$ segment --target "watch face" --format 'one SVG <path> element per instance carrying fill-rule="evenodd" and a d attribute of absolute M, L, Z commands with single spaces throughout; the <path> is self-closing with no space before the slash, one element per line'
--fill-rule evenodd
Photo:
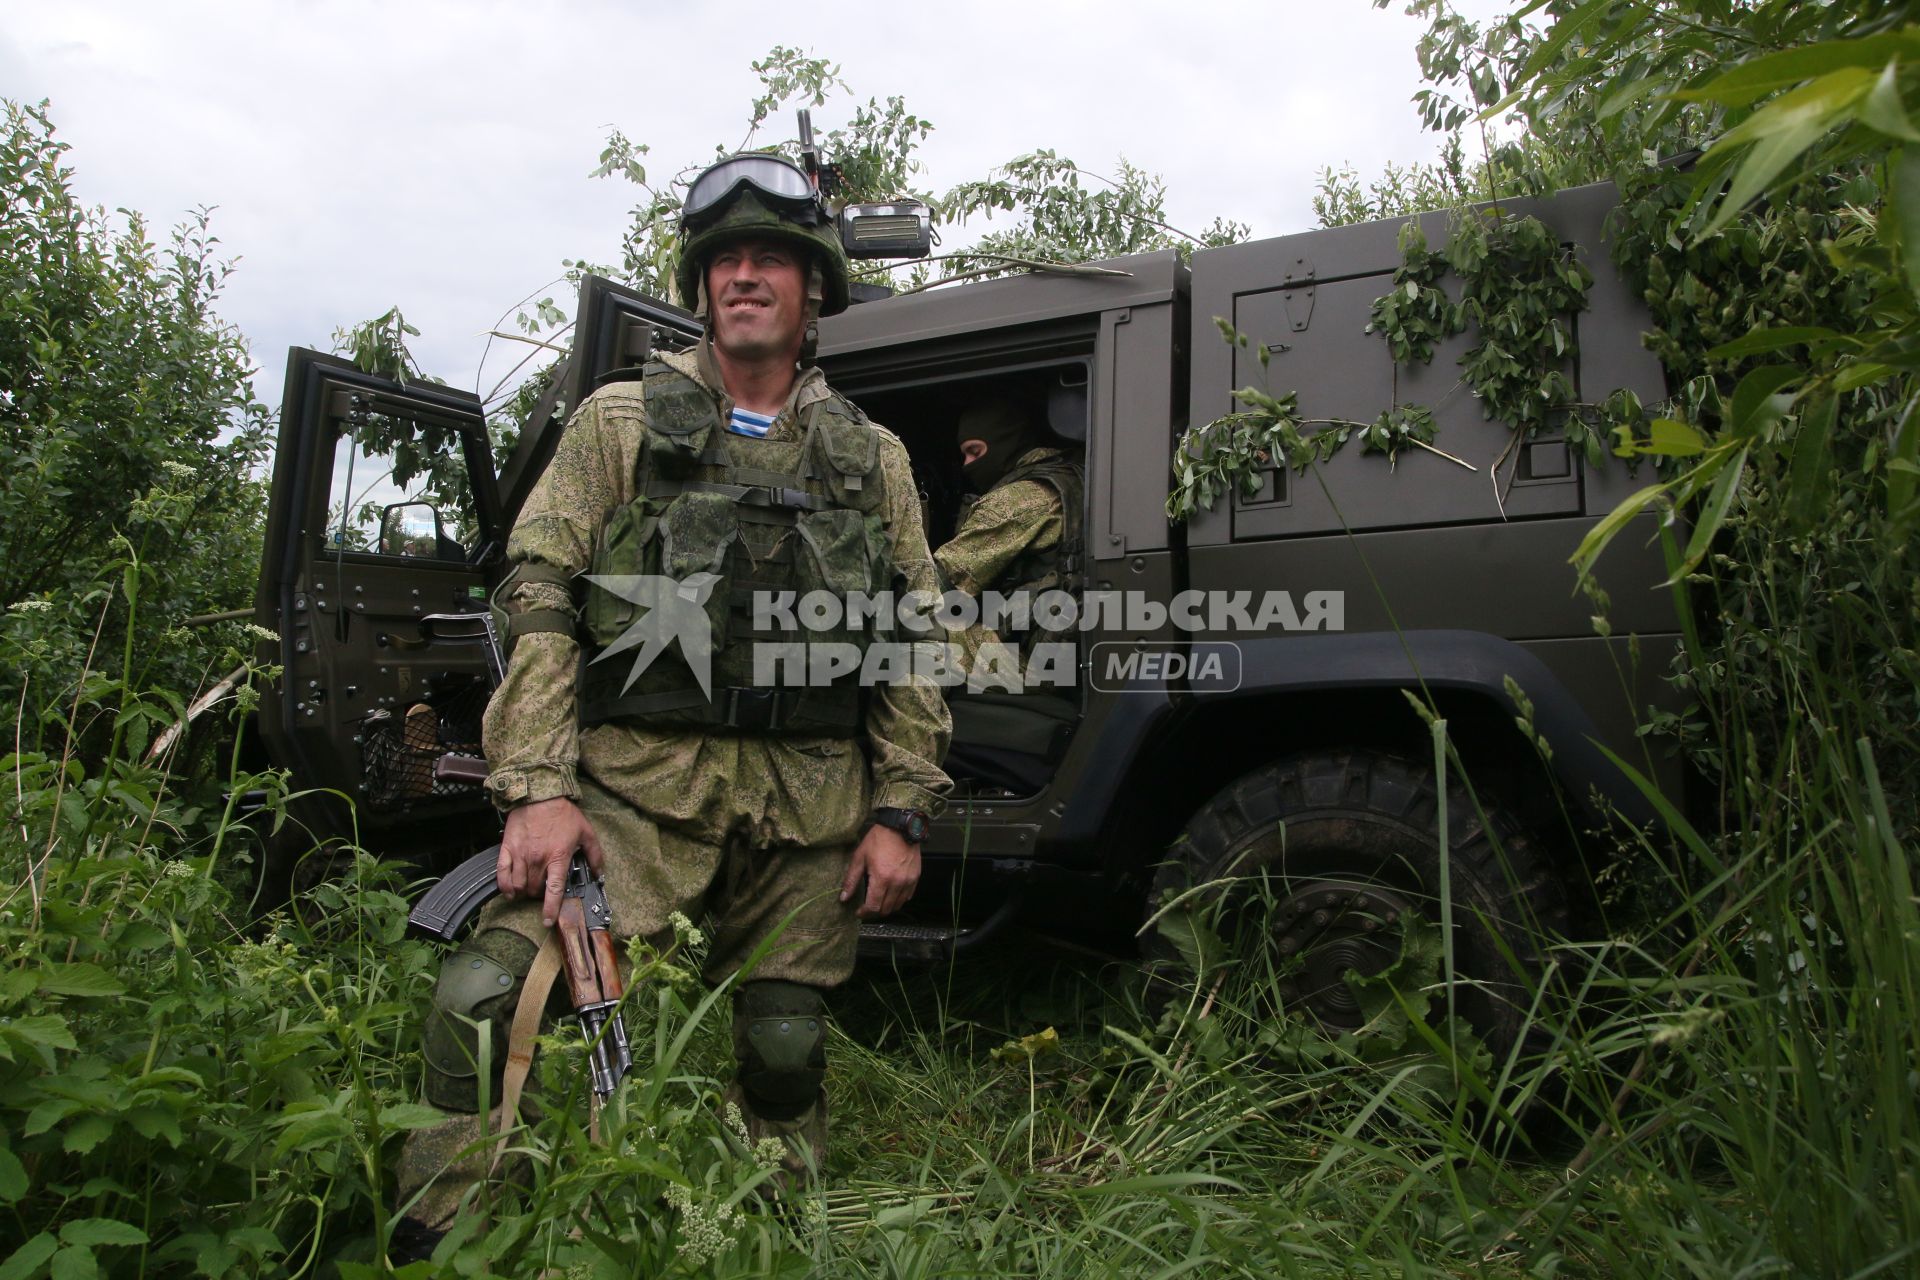
<path fill-rule="evenodd" d="M 930 820 L 924 812 L 918 810 L 898 808 L 876 810 L 875 821 L 898 832 L 908 841 L 915 844 L 922 843 L 930 828 Z"/>

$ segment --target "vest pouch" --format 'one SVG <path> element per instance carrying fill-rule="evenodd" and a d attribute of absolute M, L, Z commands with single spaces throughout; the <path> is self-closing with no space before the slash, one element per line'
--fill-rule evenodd
<path fill-rule="evenodd" d="M 713 646 L 716 653 L 727 647 L 733 610 L 731 596 L 733 577 L 729 557 L 740 537 L 733 499 L 722 493 L 686 492 L 676 497 L 659 518 L 661 572 L 679 582 L 682 597 L 699 596 L 712 627 Z M 691 580 L 696 575 L 713 575 L 711 579 Z"/>
<path fill-rule="evenodd" d="M 870 598 L 890 583 L 892 572 L 882 521 L 856 510 L 832 509 L 801 514 L 795 523 L 799 541 L 795 561 L 795 586 L 802 598 L 814 591 L 829 593 L 840 600 L 840 626 L 829 631 L 806 631 L 802 638 L 809 642 L 851 642 L 865 647 L 874 637 L 869 612 L 864 606 L 857 626 L 853 625 L 848 602 L 854 592 Z"/>
<path fill-rule="evenodd" d="M 644 394 L 648 428 L 645 438 L 645 459 L 641 465 L 642 472 L 665 479 L 682 479 L 690 475 L 711 441 L 719 419 L 718 407 L 709 393 L 686 378 L 676 374 L 647 380 Z"/>
<path fill-rule="evenodd" d="M 622 576 L 655 575 L 661 572 L 658 501 L 642 497 L 620 509 L 607 524 L 588 571 L 593 575 Z M 636 619 L 639 606 L 594 583 L 582 583 L 586 592 L 583 617 L 587 634 L 595 648 L 603 648 L 617 640 Z"/>
<path fill-rule="evenodd" d="M 820 403 L 812 413 L 808 436 L 808 450 L 817 473 L 824 479 L 837 503 L 864 512 L 877 511 L 883 496 L 878 469 L 878 434 L 871 426 L 836 410 L 832 401 Z"/>

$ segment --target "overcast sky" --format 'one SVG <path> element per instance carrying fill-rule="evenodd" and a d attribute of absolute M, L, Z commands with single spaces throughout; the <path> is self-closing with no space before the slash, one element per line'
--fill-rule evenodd
<path fill-rule="evenodd" d="M 1418 86 L 1415 19 L 1356 0 L 1202 0 L 943 5 L 563 3 L 64 3 L 13 7 L 0 20 L 0 95 L 49 100 L 84 200 L 144 212 L 161 232 L 195 205 L 215 205 L 214 230 L 237 265 L 222 310 L 250 339 L 263 398 L 275 403 L 288 345 L 327 346 L 331 331 L 399 305 L 423 334 L 412 346 L 428 373 L 486 391 L 519 353 L 478 371 L 486 331 L 522 296 L 549 290 L 565 258 L 612 262 L 638 189 L 618 179 L 588 179 L 610 127 L 652 145 L 655 173 L 678 168 L 740 138 L 757 81 L 748 64 L 780 43 L 837 59 L 858 100 L 897 94 L 937 128 L 923 150 L 922 186 L 941 189 L 1022 152 L 1049 146 L 1098 173 L 1122 156 L 1167 180 L 1171 223 L 1193 229 L 1225 215 L 1270 236 L 1309 227 L 1316 172 L 1348 163 L 1365 175 L 1435 154 L 1408 100 Z M 822 130 L 844 123 L 856 99 L 841 96 L 813 114 Z"/>

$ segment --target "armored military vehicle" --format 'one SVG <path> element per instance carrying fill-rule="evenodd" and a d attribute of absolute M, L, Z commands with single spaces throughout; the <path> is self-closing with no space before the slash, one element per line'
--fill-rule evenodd
<path fill-rule="evenodd" d="M 1401 260 L 1396 221 L 1101 263 L 1102 273 L 1028 274 L 867 302 L 822 323 L 819 357 L 834 385 L 906 440 L 922 484 L 933 545 L 953 530 L 961 489 L 952 432 L 961 409 L 991 395 L 1024 400 L 1086 464 L 1073 682 L 1041 693 L 955 696 L 956 738 L 1021 754 L 1030 782 L 965 777 L 925 844 L 925 875 L 910 917 L 866 926 L 865 949 L 923 956 L 969 951 L 1019 920 L 1177 959 L 1163 907 L 1260 894 L 1268 914 L 1250 942 L 1283 959 L 1282 999 L 1337 1028 L 1361 1016 L 1346 975 L 1392 964 L 1409 921 L 1451 916 L 1466 1011 L 1496 1034 L 1514 1015 L 1500 988 L 1530 956 L 1528 923 L 1564 930 L 1592 893 L 1587 831 L 1651 815 L 1608 751 L 1672 785 L 1674 767 L 1635 733 L 1640 712 L 1672 700 L 1660 677 L 1678 639 L 1658 551 L 1629 532 L 1600 565 L 1613 605 L 1611 635 L 1598 635 L 1567 561 L 1585 533 L 1636 486 L 1621 462 L 1595 466 L 1551 431 L 1508 451 L 1508 425 L 1486 419 L 1455 365 L 1468 334 L 1421 367 L 1397 366 L 1367 320 Z M 283 679 L 259 716 L 265 744 L 301 785 L 353 798 L 359 839 L 386 854 L 450 859 L 496 840 L 499 824 L 473 783 L 434 775 L 441 756 L 479 753 L 479 719 L 496 667 L 483 615 L 509 529 L 573 408 L 602 383 L 635 376 L 649 352 L 695 341 L 699 325 L 683 310 L 592 276 L 583 282 L 571 351 L 509 457 L 493 459 L 476 397 L 427 382 L 397 385 L 313 350 L 292 352 L 257 620 L 278 634 Z M 1232 391 L 1249 384 L 1296 393 L 1304 416 L 1368 421 L 1396 402 L 1430 405 L 1450 460 L 1417 449 L 1389 461 L 1351 448 L 1302 473 L 1272 460 L 1256 493 L 1232 492 L 1187 522 L 1169 519 L 1170 464 L 1184 429 L 1235 410 Z M 1601 249 L 1612 190 L 1595 186 L 1507 208 L 1540 217 L 1595 273 L 1569 377 L 1585 399 L 1627 387 L 1649 402 L 1664 395 L 1661 368 L 1641 346 L 1639 306 Z M 1472 787 L 1436 776 L 1433 732 L 1408 695 L 1444 719 Z M 348 809 L 315 803 L 310 824 L 344 831 Z M 366 454 L 400 422 L 411 453 Z M 1221 341 L 1216 316 L 1250 338 L 1246 347 Z M 1430 243 L 1446 240 L 1446 216 L 1422 219 Z"/>

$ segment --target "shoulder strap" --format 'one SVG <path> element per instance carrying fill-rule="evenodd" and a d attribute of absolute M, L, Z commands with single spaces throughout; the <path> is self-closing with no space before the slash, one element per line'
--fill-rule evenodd
<path fill-rule="evenodd" d="M 1056 553 L 1062 587 L 1078 591 L 1080 575 L 1084 567 L 1084 465 L 1078 460 L 1062 454 L 1016 467 L 1000 480 L 999 487 L 1020 481 L 1042 483 L 1053 489 L 1062 506 L 1062 534 Z"/>

